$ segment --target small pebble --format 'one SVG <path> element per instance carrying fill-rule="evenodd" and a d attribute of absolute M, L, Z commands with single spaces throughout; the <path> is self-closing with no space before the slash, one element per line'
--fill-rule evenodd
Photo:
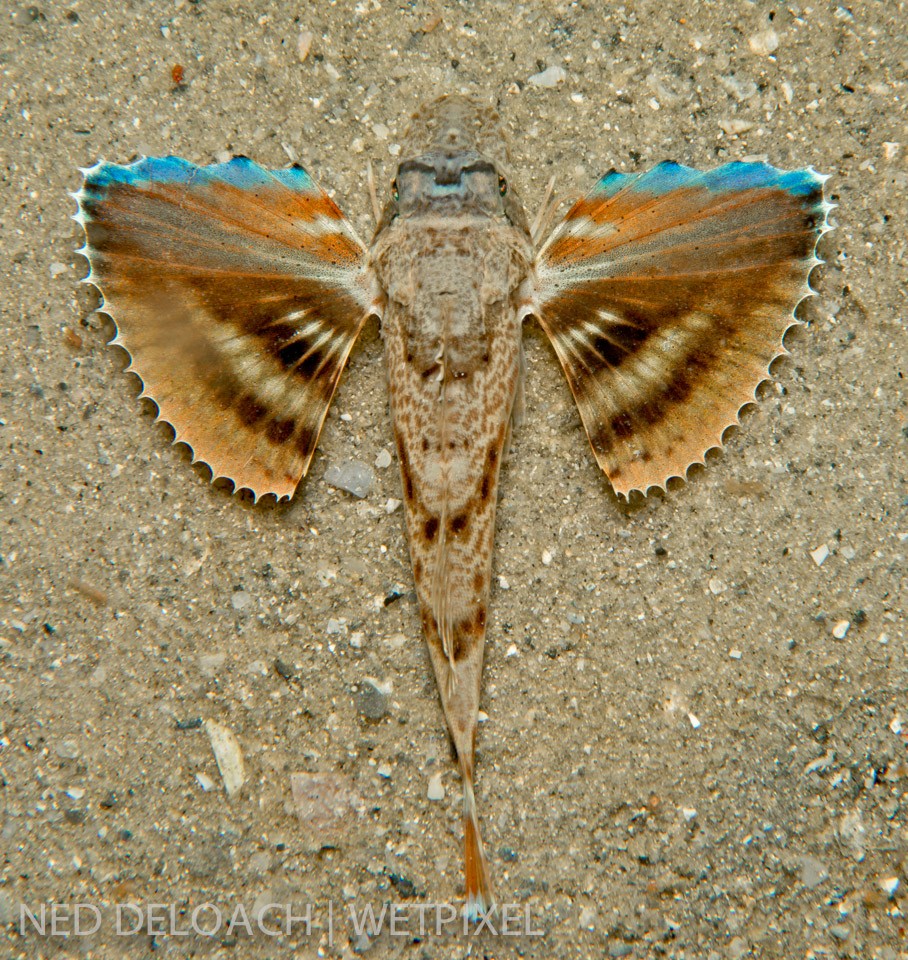
<path fill-rule="evenodd" d="M 62 759 L 74 759 L 78 757 L 80 753 L 77 742 L 70 740 L 66 740 L 59 743 L 55 748 L 55 752 L 58 757 Z"/>
<path fill-rule="evenodd" d="M 555 88 L 557 84 L 566 80 L 567 74 L 563 67 L 555 65 L 548 68 L 536 74 L 530 76 L 528 79 L 528 84 L 541 88 Z"/>
<path fill-rule="evenodd" d="M 700 720 L 692 713 L 688 713 L 688 718 L 691 725 L 693 729 L 698 729 L 701 725 Z"/>
<path fill-rule="evenodd" d="M 502 575 L 498 577 L 498 583 L 501 590 L 510 590 L 510 584 L 505 576 Z"/>
<path fill-rule="evenodd" d="M 51 278 L 55 278 L 61 274 L 66 272 L 68 268 L 67 265 L 61 262 L 54 262 L 50 264 L 49 270 Z"/>
<path fill-rule="evenodd" d="M 402 501 L 398 499 L 390 498 L 392 499 L 388 499 L 385 505 L 385 512 L 390 515 L 396 511 L 401 505 Z"/>
<path fill-rule="evenodd" d="M 685 820 L 689 822 L 693 821 L 697 816 L 697 810 L 694 808 L 682 808 L 682 814 Z"/>
<path fill-rule="evenodd" d="M 377 774 L 384 779 L 390 779 L 392 775 L 392 768 L 390 764 L 386 762 L 380 763 L 377 768 Z"/>
<path fill-rule="evenodd" d="M 375 478 L 372 468 L 360 461 L 350 459 L 330 464 L 324 475 L 324 481 L 331 486 L 345 491 L 360 499 L 367 497 L 371 491 Z"/>
<path fill-rule="evenodd" d="M 594 930 L 597 917 L 597 912 L 593 907 L 587 906 L 581 910 L 579 918 L 579 924 L 581 928 L 589 930 Z"/>
<path fill-rule="evenodd" d="M 238 611 L 246 610 L 252 604 L 252 597 L 247 591 L 239 590 L 233 593 L 231 597 L 231 604 L 234 609 Z"/>
<path fill-rule="evenodd" d="M 714 578 L 709 580 L 708 585 L 710 592 L 714 595 L 718 595 L 724 592 L 727 588 L 725 584 L 719 579 Z"/>
<path fill-rule="evenodd" d="M 547 566 L 551 565 L 553 558 L 553 554 L 548 550 L 544 550 L 542 554 L 542 563 Z"/>
<path fill-rule="evenodd" d="M 334 636 L 346 635 L 347 631 L 347 626 L 345 621 L 334 619 L 329 619 L 326 626 L 326 634 Z"/>
<path fill-rule="evenodd" d="M 439 772 L 430 777 L 427 790 L 427 798 L 431 801 L 440 801 L 444 799 L 445 795 L 445 789 L 442 780 L 442 776 Z"/>
<path fill-rule="evenodd" d="M 67 795 L 71 798 L 75 800 L 80 800 L 84 796 L 86 791 L 82 788 L 78 787 L 71 787 L 65 791 Z"/>
<path fill-rule="evenodd" d="M 505 654 L 506 658 L 516 657 L 518 654 L 518 650 L 516 644 L 513 643 L 508 646 Z"/>
<path fill-rule="evenodd" d="M 891 732 L 897 735 L 901 734 L 903 729 L 900 717 L 897 715 L 895 715 L 889 724 L 889 728 Z"/>
<path fill-rule="evenodd" d="M 768 56 L 775 52 L 779 46 L 779 37 L 775 30 L 769 28 L 751 36 L 748 41 L 751 51 L 756 54 L 762 56 Z"/>
<path fill-rule="evenodd" d="M 377 454 L 374 462 L 377 469 L 385 469 L 390 466 L 392 459 L 390 452 L 384 449 Z"/>
<path fill-rule="evenodd" d="M 273 666 L 276 673 L 284 680 L 290 681 L 295 679 L 295 672 L 292 666 L 279 658 L 276 658 L 273 662 Z"/>
<path fill-rule="evenodd" d="M 826 544 L 822 544 L 810 552 L 810 556 L 818 567 L 822 566 L 822 565 L 829 556 L 829 549 Z"/>
<path fill-rule="evenodd" d="M 799 862 L 801 883 L 809 889 L 814 889 L 829 877 L 828 869 L 824 863 L 815 857 L 809 856 L 802 856 Z"/>
<path fill-rule="evenodd" d="M 850 622 L 846 620 L 841 620 L 836 622 L 832 629 L 832 634 L 835 638 L 840 640 L 845 638 L 851 626 Z"/>
<path fill-rule="evenodd" d="M 390 134 L 390 129 L 384 123 L 377 123 L 373 125 L 372 130 L 375 137 L 380 140 L 387 140 Z"/>
<path fill-rule="evenodd" d="M 387 692 L 380 685 L 370 678 L 366 678 L 361 684 L 357 697 L 357 708 L 360 714 L 368 720 L 375 722 L 379 721 L 389 715 L 390 710 Z"/>
<path fill-rule="evenodd" d="M 734 648 L 729 651 L 730 658 L 737 660 L 741 660 L 743 655 L 741 650 Z"/>
<path fill-rule="evenodd" d="M 887 161 L 891 161 L 896 158 L 901 148 L 901 144 L 897 142 L 884 142 L 882 143 L 884 159 Z"/>

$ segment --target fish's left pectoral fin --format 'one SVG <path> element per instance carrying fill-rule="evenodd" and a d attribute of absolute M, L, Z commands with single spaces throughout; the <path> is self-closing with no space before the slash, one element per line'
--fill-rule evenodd
<path fill-rule="evenodd" d="M 126 166 L 103 163 L 85 171 L 76 218 L 87 234 L 83 252 L 92 268 L 85 280 L 97 286 L 103 295 L 103 309 L 118 327 L 114 342 L 130 353 L 130 370 L 143 380 L 143 394 L 157 404 L 159 415 L 216 477 L 224 477 L 260 496 L 290 497 L 310 464 L 332 398 L 351 349 L 368 316 L 378 311 L 378 295 L 365 248 L 332 200 L 300 167 L 269 171 L 243 157 L 207 167 L 170 157 L 141 159 Z"/>
<path fill-rule="evenodd" d="M 703 463 L 707 450 L 721 446 L 724 431 L 737 422 L 741 408 L 752 401 L 773 360 L 784 353 L 783 338 L 800 300 L 811 294 L 807 276 L 819 261 L 814 253 L 832 207 L 823 197 L 824 177 L 810 169 L 785 172 L 763 163 L 733 163 L 705 172 L 668 162 L 640 175 L 609 174 L 572 207 L 537 253 L 534 313 L 550 339 L 566 375 L 597 461 L 620 496 L 665 486 L 670 477 L 684 477 L 691 464 Z"/>

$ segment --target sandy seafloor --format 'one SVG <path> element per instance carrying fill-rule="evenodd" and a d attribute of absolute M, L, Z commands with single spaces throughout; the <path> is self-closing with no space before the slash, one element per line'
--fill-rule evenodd
<path fill-rule="evenodd" d="M 908 712 L 904 582 L 908 529 L 905 447 L 908 8 L 902 3 L 447 3 L 39 2 L 3 5 L 0 26 L 3 295 L 0 367 L 0 914 L 3 957 L 471 957 L 878 958 L 908 957 Z M 388 183 L 407 116 L 424 98 L 459 90 L 498 99 L 512 140 L 517 186 L 533 212 L 552 173 L 564 198 L 581 193 L 612 166 L 629 173 L 669 158 L 704 168 L 745 156 L 826 172 L 836 231 L 823 238 L 814 299 L 802 305 L 783 360 L 723 452 L 663 494 L 622 505 L 597 469 L 554 354 L 538 329 L 528 329 L 528 413 L 503 474 L 478 768 L 478 796 L 499 899 L 528 908 L 543 937 L 352 937 L 342 920 L 327 932 L 328 905 L 457 902 L 462 892 L 460 788 L 420 632 L 401 514 L 384 508 L 402 493 L 395 459 L 362 502 L 325 484 L 326 466 L 349 456 L 371 465 L 392 442 L 380 336 L 373 323 L 352 356 L 309 475 L 291 503 L 260 502 L 213 484 L 141 400 L 92 288 L 76 284 L 87 271 L 69 192 L 79 188 L 78 165 L 170 152 L 204 164 L 238 151 L 272 167 L 298 160 L 335 194 L 363 236 L 371 233 L 365 161 Z M 111 917 L 117 902 L 173 904 L 183 920 L 202 902 L 252 911 L 270 900 L 314 905 L 312 936 L 118 936 Z M 291 806 L 290 773 L 319 771 L 347 778 L 362 802 L 330 836 L 298 821 Z M 19 933 L 20 905 L 93 903 L 105 912 L 99 933 L 82 938 Z M 231 728 L 246 759 L 246 785 L 228 800 L 201 719 Z M 392 684 L 384 720 L 366 720 L 360 691 L 366 676 Z M 535 88 L 527 78 L 555 65 L 567 74 L 554 88 Z M 430 802 L 427 784 L 440 772 L 446 798 Z M 297 50 L 301 31 L 315 35 L 304 63 Z"/>

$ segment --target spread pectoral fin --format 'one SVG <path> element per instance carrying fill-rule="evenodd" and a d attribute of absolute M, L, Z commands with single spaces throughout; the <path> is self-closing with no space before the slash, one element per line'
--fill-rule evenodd
<path fill-rule="evenodd" d="M 831 206 L 823 200 L 823 177 L 810 170 L 784 172 L 762 163 L 731 163 L 707 173 L 666 162 L 643 175 L 610 174 L 573 207 L 538 252 L 534 312 L 551 340 L 566 374 L 596 458 L 619 494 L 663 486 L 721 443 L 723 431 L 736 422 L 741 407 L 752 400 L 773 359 L 785 352 L 782 342 L 786 329 L 796 322 L 792 311 L 809 292 L 808 275 L 817 261 L 815 249 Z"/>
<path fill-rule="evenodd" d="M 172 425 L 176 434 L 211 471 L 260 496 L 290 497 L 308 468 L 334 391 L 356 338 L 368 316 L 376 311 L 376 294 L 364 247 L 334 203 L 300 167 L 269 172 L 243 157 L 205 168 L 172 157 L 142 159 L 128 166 L 101 163 L 86 171 L 76 218 L 85 228 L 90 281 L 103 292 L 103 308 L 117 323 L 116 342 L 132 356 L 129 369 L 143 379 L 145 395 L 158 404 L 159 417 Z"/>

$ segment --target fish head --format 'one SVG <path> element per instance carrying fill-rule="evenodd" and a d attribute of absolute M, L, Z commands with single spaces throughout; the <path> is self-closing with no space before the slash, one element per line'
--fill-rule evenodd
<path fill-rule="evenodd" d="M 387 214 L 402 218 L 426 215 L 477 215 L 495 218 L 505 218 L 521 229 L 527 230 L 525 211 L 511 184 L 507 145 L 498 114 L 489 104 L 474 98 L 457 95 L 448 95 L 423 105 L 412 118 L 402 146 L 400 163 L 391 186 L 392 195 Z"/>

